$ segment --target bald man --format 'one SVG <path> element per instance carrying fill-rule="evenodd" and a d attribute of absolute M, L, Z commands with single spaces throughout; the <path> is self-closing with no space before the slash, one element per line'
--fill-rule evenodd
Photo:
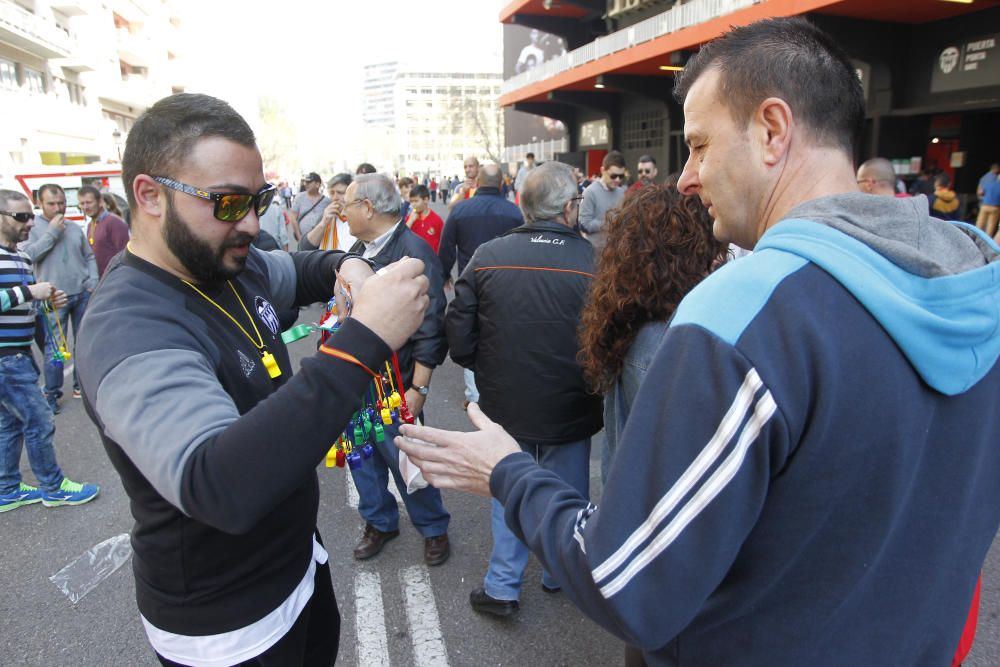
<path fill-rule="evenodd" d="M 896 175 L 891 163 L 885 158 L 877 157 L 866 161 L 860 165 L 857 171 L 857 182 L 860 190 L 865 193 L 883 196 L 909 196 L 898 194 L 895 189 Z"/>
<path fill-rule="evenodd" d="M 464 159 L 463 167 L 465 175 L 465 180 L 456 190 L 448 206 L 450 211 L 458 202 L 466 200 L 473 196 L 476 191 L 476 184 L 480 168 L 480 164 L 478 158 L 474 156 L 470 156 Z"/>

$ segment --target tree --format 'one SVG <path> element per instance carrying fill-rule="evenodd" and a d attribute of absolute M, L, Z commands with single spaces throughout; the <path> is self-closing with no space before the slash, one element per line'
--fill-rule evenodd
<path fill-rule="evenodd" d="M 481 107 L 473 109 L 472 116 L 476 132 L 478 145 L 482 147 L 485 156 L 490 160 L 498 164 L 502 163 L 503 143 L 503 115 L 500 106 L 495 104 L 490 108 L 485 110 Z"/>
<path fill-rule="evenodd" d="M 301 172 L 296 149 L 298 142 L 296 128 L 290 121 L 282 104 L 278 99 L 268 96 L 261 96 L 258 101 L 260 124 L 257 140 L 265 168 L 270 171 L 274 171 L 284 174 Z"/>

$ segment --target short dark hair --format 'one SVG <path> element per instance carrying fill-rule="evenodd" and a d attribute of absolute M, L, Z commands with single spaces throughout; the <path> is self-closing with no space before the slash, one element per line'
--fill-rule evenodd
<path fill-rule="evenodd" d="M 78 201 L 82 195 L 89 195 L 94 196 L 95 200 L 103 202 L 100 191 L 96 187 L 87 185 L 79 188 L 77 192 L 77 197 Z"/>
<path fill-rule="evenodd" d="M 43 195 L 47 192 L 54 194 L 60 194 L 65 195 L 65 192 L 62 186 L 52 183 L 47 183 L 40 186 L 37 191 L 37 196 L 40 204 Z"/>
<path fill-rule="evenodd" d="M 413 186 L 415 182 L 414 179 L 406 176 L 402 176 L 397 181 L 397 186 L 401 188 L 408 186 Z"/>
<path fill-rule="evenodd" d="M 535 159 L 535 156 L 533 152 L 528 152 L 525 157 L 525 159 Z"/>
<path fill-rule="evenodd" d="M 839 147 L 853 158 L 864 125 L 865 103 L 861 84 L 854 67 L 841 47 L 827 34 L 802 17 L 765 19 L 743 27 L 738 27 L 704 46 L 688 62 L 684 70 L 676 77 L 674 94 L 682 105 L 690 89 L 700 76 L 714 67 L 721 73 L 718 101 L 725 105 L 738 125 L 746 127 L 760 103 L 770 97 L 779 97 L 790 106 L 797 120 L 809 129 L 814 140 L 821 145 Z"/>
<path fill-rule="evenodd" d="M 140 116 L 129 133 L 122 160 L 122 169 L 129 206 L 134 209 L 136 205 L 133 189 L 134 179 L 140 174 L 169 176 L 171 171 L 184 160 L 196 142 L 207 137 L 221 137 L 247 147 L 256 146 L 254 133 L 243 117 L 224 101 L 211 96 L 201 94 L 181 93 L 162 98 Z"/>
<path fill-rule="evenodd" d="M 357 167 L 356 172 L 357 175 L 366 174 L 371 174 L 377 172 L 376 168 L 372 164 L 364 162 Z"/>
<path fill-rule="evenodd" d="M 947 188 L 951 182 L 949 175 L 945 172 L 941 172 L 935 176 L 934 181 L 935 186 L 943 188 Z"/>
<path fill-rule="evenodd" d="M 353 181 L 353 176 L 345 172 L 334 175 L 327 183 L 327 187 L 330 188 L 340 185 L 349 186 Z"/>
<path fill-rule="evenodd" d="M 622 153 L 616 150 L 612 150 L 605 155 L 602 161 L 602 169 L 606 169 L 610 167 L 616 167 L 625 168 L 626 165 L 624 157 Z"/>
<path fill-rule="evenodd" d="M 641 156 L 638 161 L 638 163 L 652 163 L 655 167 L 657 163 L 655 158 L 647 154 Z"/>
<path fill-rule="evenodd" d="M 409 197 L 429 198 L 430 194 L 429 190 L 425 185 L 419 184 L 412 187 L 409 194 Z"/>

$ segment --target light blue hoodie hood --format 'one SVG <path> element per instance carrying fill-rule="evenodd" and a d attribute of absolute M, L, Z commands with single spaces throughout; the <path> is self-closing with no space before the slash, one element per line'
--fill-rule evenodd
<path fill-rule="evenodd" d="M 1000 247 L 970 224 L 944 222 L 929 216 L 926 197 L 896 198 L 850 193 L 812 200 L 793 208 L 783 220 L 766 232 L 755 247 L 756 252 L 773 249 L 801 257 L 824 269 L 854 295 L 890 335 L 925 382 L 945 395 L 958 395 L 973 386 L 993 367 L 1000 355 Z"/>

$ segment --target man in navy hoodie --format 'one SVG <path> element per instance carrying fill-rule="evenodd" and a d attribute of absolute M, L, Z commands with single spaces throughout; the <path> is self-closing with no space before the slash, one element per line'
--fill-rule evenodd
<path fill-rule="evenodd" d="M 772 19 L 735 29 L 694 56 L 677 82 L 691 155 L 677 187 L 708 205 L 717 238 L 754 250 L 754 255 L 725 266 L 694 289 L 677 310 L 633 405 L 599 508 L 536 464 L 474 406 L 468 411 L 479 433 L 457 434 L 407 426 L 398 442 L 433 485 L 493 495 L 505 508 L 506 523 L 533 551 L 571 599 L 596 622 L 637 648 L 652 665 L 948 664 L 955 653 L 981 565 L 1000 524 L 1000 419 L 993 408 L 999 389 L 1000 247 L 972 226 L 935 220 L 917 200 L 873 197 L 857 192 L 853 152 L 866 109 L 852 63 L 831 39 L 803 19 Z"/>

